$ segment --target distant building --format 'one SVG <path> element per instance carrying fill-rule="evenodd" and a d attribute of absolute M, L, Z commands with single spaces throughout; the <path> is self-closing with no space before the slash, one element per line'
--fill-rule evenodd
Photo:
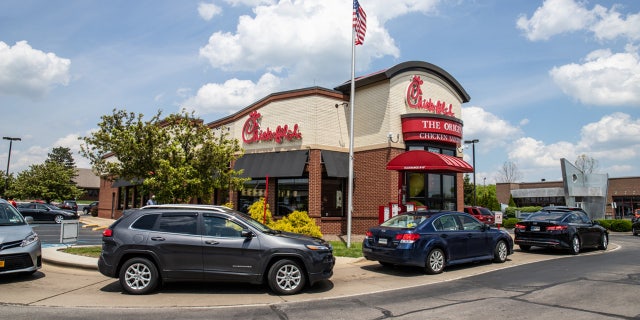
<path fill-rule="evenodd" d="M 564 177 L 562 181 L 547 181 L 515 183 L 496 183 L 496 194 L 499 202 L 507 204 L 512 196 L 517 207 L 562 205 L 582 207 L 592 219 L 627 219 L 632 217 L 635 210 L 640 208 L 640 177 L 609 178 L 607 174 L 584 174 L 563 158 L 561 164 Z"/>
<path fill-rule="evenodd" d="M 100 183 L 100 177 L 93 173 L 92 169 L 80 168 L 76 168 L 77 172 L 77 176 L 73 180 L 76 184 L 78 188 L 85 190 L 85 194 L 77 200 L 87 200 L 96 201 L 99 199 Z"/>

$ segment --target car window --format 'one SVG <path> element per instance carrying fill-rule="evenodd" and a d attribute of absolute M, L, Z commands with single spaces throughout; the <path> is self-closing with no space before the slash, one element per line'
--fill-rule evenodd
<path fill-rule="evenodd" d="M 159 218 L 158 224 L 157 231 L 164 232 L 174 233 L 189 234 L 197 234 L 197 214 L 187 214 L 171 213 L 169 214 L 162 214 Z"/>
<path fill-rule="evenodd" d="M 455 231 L 460 230 L 459 226 L 457 221 L 453 215 L 445 215 L 437 219 L 434 223 L 434 228 L 438 231 Z"/>
<path fill-rule="evenodd" d="M 475 219 L 470 216 L 466 215 L 460 215 L 458 216 L 461 222 L 462 222 L 463 230 L 467 231 L 470 230 L 482 230 L 483 226 L 483 224 L 479 222 Z"/>
<path fill-rule="evenodd" d="M 159 214 L 147 214 L 149 215 L 144 215 L 134 222 L 131 227 L 135 229 L 149 230 L 153 230 L 153 228 L 159 216 Z"/>
<path fill-rule="evenodd" d="M 576 212 L 576 213 L 581 221 L 582 223 L 586 223 L 587 224 L 591 223 L 591 219 L 589 218 L 585 212 L 584 212 L 578 211 L 580 212 Z"/>
<path fill-rule="evenodd" d="M 243 235 L 241 233 L 244 228 L 235 222 L 222 217 L 216 216 L 206 215 L 203 217 L 204 221 L 204 231 L 206 236 L 225 237 L 240 237 Z"/>
<path fill-rule="evenodd" d="M 493 216 L 493 214 L 489 209 L 485 208 L 479 208 L 480 213 L 483 215 L 489 216 Z"/>
<path fill-rule="evenodd" d="M 16 209 L 12 207 L 12 205 L 4 203 L 0 203 L 0 225 L 20 225 L 25 223 L 22 217 Z"/>
<path fill-rule="evenodd" d="M 382 223 L 381 226 L 400 228 L 415 228 L 421 223 L 429 217 L 425 215 L 402 214 L 394 217 Z"/>
<path fill-rule="evenodd" d="M 538 221 L 559 221 L 563 218 L 564 214 L 563 212 L 539 212 L 537 213 L 531 214 L 527 219 L 527 220 Z"/>

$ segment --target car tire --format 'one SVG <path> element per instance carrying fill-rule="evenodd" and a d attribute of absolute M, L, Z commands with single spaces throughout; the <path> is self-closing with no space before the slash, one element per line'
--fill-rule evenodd
<path fill-rule="evenodd" d="M 504 263 L 507 259 L 508 253 L 508 249 L 505 240 L 501 240 L 497 242 L 497 243 L 494 250 L 494 257 L 493 261 L 499 263 Z"/>
<path fill-rule="evenodd" d="M 606 250 L 608 246 L 608 236 L 604 233 L 602 233 L 600 240 L 600 242 L 598 248 L 600 250 Z"/>
<path fill-rule="evenodd" d="M 306 283 L 306 280 L 303 268 L 295 261 L 287 259 L 282 259 L 274 263 L 269 270 L 268 275 L 268 283 L 271 289 L 276 293 L 282 295 L 291 295 L 300 292 L 304 287 Z"/>
<path fill-rule="evenodd" d="M 65 218 L 61 215 L 56 215 L 54 218 L 54 222 L 58 224 L 61 224 L 64 219 Z"/>
<path fill-rule="evenodd" d="M 632 232 L 633 236 L 637 236 L 638 234 L 638 230 L 634 227 L 632 227 Z"/>
<path fill-rule="evenodd" d="M 85 207 L 84 209 L 83 207 L 83 212 L 85 215 L 88 214 L 89 210 Z"/>
<path fill-rule="evenodd" d="M 519 245 L 520 250 L 525 251 L 529 251 L 531 248 L 531 246 L 529 245 Z"/>
<path fill-rule="evenodd" d="M 119 279 L 121 285 L 125 291 L 131 294 L 138 295 L 146 294 L 152 292 L 158 285 L 160 281 L 157 269 L 154 263 L 145 258 L 136 257 L 126 261 L 120 270 Z"/>
<path fill-rule="evenodd" d="M 580 241 L 577 235 L 574 235 L 571 240 L 570 246 L 569 250 L 571 254 L 575 255 L 579 254 L 580 250 Z"/>
<path fill-rule="evenodd" d="M 445 256 L 443 250 L 439 248 L 434 248 L 428 253 L 424 269 L 425 273 L 430 274 L 438 274 L 443 272 L 445 264 Z"/>

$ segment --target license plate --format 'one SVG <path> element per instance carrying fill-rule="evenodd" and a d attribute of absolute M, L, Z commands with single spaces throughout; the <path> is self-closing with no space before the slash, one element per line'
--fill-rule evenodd
<path fill-rule="evenodd" d="M 378 243 L 379 244 L 386 245 L 387 243 L 387 239 L 385 238 L 379 238 Z"/>
<path fill-rule="evenodd" d="M 540 231 L 540 227 L 538 226 L 531 226 L 531 231 Z"/>
<path fill-rule="evenodd" d="M 4 260 L 0 260 L 0 268 L 4 268 L 5 266 L 5 261 Z"/>

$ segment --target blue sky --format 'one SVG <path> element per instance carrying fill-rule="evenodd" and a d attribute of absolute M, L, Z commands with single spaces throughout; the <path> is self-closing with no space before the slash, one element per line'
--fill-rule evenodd
<path fill-rule="evenodd" d="M 165 115 L 187 108 L 209 123 L 240 109 L 274 92 L 312 86 L 333 88 L 350 78 L 351 50 L 351 0 L 235 0 L 179 1 L 4 0 L 0 2 L 0 135 L 23 138 L 13 144 L 10 169 L 13 174 L 45 160 L 54 146 L 70 147 L 79 167 L 90 167 L 79 154 L 79 138 L 96 129 L 101 116 L 116 108 L 151 116 L 161 109 Z M 472 100 L 463 106 L 464 139 L 480 139 L 476 146 L 477 183 L 492 184 L 506 160 L 517 164 L 522 181 L 561 180 L 560 158 L 573 161 L 582 153 L 598 161 L 597 172 L 614 177 L 640 176 L 640 1 L 516 0 L 359 0 L 367 14 L 367 34 L 363 45 L 356 48 L 356 75 L 364 75 L 410 60 L 426 61 L 447 70 L 468 92 Z M 6 169 L 9 142 L 0 140 L 0 168 Z M 472 162 L 470 149 L 466 149 L 465 160 Z"/>

